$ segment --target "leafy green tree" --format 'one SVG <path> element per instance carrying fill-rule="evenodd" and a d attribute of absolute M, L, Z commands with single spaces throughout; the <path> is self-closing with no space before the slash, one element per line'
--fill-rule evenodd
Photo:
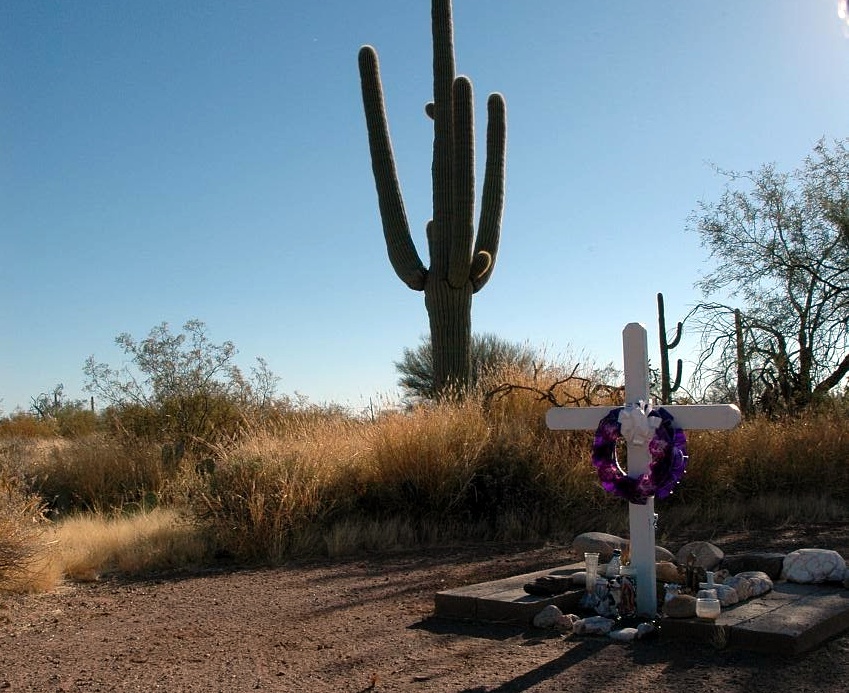
<path fill-rule="evenodd" d="M 272 401 L 278 380 L 262 358 L 252 370 L 252 378 L 245 377 L 233 361 L 238 351 L 230 340 L 217 345 L 209 339 L 204 322 L 194 319 L 185 323 L 181 333 L 173 334 L 165 321 L 153 328 L 145 339 L 139 340 L 124 332 L 114 340 L 129 358 L 130 364 L 117 369 L 89 357 L 85 364 L 86 389 L 109 404 L 133 423 L 132 428 L 137 432 L 173 440 L 181 449 L 210 441 L 221 435 L 232 434 L 239 425 L 245 408 L 268 406 Z"/>
<path fill-rule="evenodd" d="M 706 297 L 725 290 L 738 302 L 739 313 L 735 321 L 734 307 L 708 302 L 701 311 L 703 350 L 698 366 L 707 386 L 727 387 L 732 373 L 745 374 L 746 390 L 758 393 L 763 409 L 800 410 L 841 383 L 849 372 L 849 140 L 838 140 L 830 147 L 821 140 L 799 168 L 789 174 L 780 172 L 771 164 L 749 173 L 722 172 L 729 180 L 725 191 L 717 203 L 702 203 L 691 221 L 717 265 L 698 284 Z"/>
<path fill-rule="evenodd" d="M 477 386 L 483 377 L 499 368 L 510 367 L 523 372 L 532 373 L 536 362 L 540 360 L 536 352 L 526 344 L 512 343 L 490 333 L 472 334 L 471 343 L 471 358 L 470 381 L 471 388 Z M 438 386 L 434 375 L 433 354 L 430 338 L 422 337 L 421 342 L 416 348 L 404 348 L 402 359 L 394 364 L 400 376 L 398 382 L 408 399 L 434 399 L 441 390 Z"/>

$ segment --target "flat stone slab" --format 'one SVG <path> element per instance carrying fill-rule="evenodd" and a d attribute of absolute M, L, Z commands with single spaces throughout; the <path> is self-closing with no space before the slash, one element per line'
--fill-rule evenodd
<path fill-rule="evenodd" d="M 813 649 L 829 638 L 849 629 L 849 590 L 837 585 L 814 585 L 777 582 L 769 593 L 723 609 L 715 623 L 698 619 L 662 619 L 661 631 L 663 637 L 687 639 L 753 651 L 789 655 L 794 655 Z"/>
<path fill-rule="evenodd" d="M 849 590 L 837 585 L 805 585 L 777 581 L 773 590 L 765 595 L 723 609 L 719 618 L 713 622 L 700 619 L 662 619 L 660 628 L 661 638 L 689 640 L 713 645 L 775 654 L 794 655 L 813 649 L 829 638 L 849 629 Z M 435 613 L 437 617 L 498 623 L 530 627 L 535 615 L 550 603 L 556 605 L 565 613 L 576 612 L 584 588 L 576 588 L 559 595 L 537 596 L 526 594 L 523 585 L 545 575 L 567 575 L 583 569 L 583 562 L 548 570 L 442 591 L 435 595 Z"/>
<path fill-rule="evenodd" d="M 525 626 L 530 626 L 535 615 L 545 607 L 552 604 L 557 606 L 565 613 L 576 610 L 584 589 L 573 589 L 561 594 L 549 596 L 528 595 L 523 588 L 525 584 L 545 575 L 567 575 L 584 569 L 582 563 L 502 579 L 438 592 L 435 596 L 435 611 L 437 616 L 446 618 L 461 619 Z"/>

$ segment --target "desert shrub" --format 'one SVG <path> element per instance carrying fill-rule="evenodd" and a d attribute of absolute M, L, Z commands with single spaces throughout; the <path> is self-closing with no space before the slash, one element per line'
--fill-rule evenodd
<path fill-rule="evenodd" d="M 59 411 L 54 417 L 56 427 L 59 435 L 68 438 L 78 438 L 93 434 L 99 430 L 100 426 L 100 420 L 97 414 L 91 410 L 72 407 L 66 407 Z"/>
<path fill-rule="evenodd" d="M 195 319 L 186 322 L 179 333 L 173 333 L 166 322 L 152 328 L 147 337 L 139 340 L 126 333 L 116 336 L 116 344 L 123 350 L 128 360 L 119 369 L 96 361 L 92 355 L 85 363 L 86 389 L 110 404 L 109 419 L 115 428 L 123 433 L 178 446 L 183 450 L 203 456 L 222 441 L 239 431 L 246 413 L 265 409 L 272 404 L 278 378 L 272 373 L 263 359 L 258 358 L 249 378 L 234 364 L 237 348 L 230 340 L 219 344 L 212 342 L 202 321 Z"/>
<path fill-rule="evenodd" d="M 154 446 L 137 444 L 97 433 L 89 437 L 66 441 L 63 445 L 53 446 L 46 454 L 33 459 L 28 466 L 27 477 L 30 490 L 42 497 L 54 513 L 64 513 L 74 510 L 95 510 L 106 511 L 126 505 L 153 502 L 164 487 L 166 481 L 159 449 Z"/>
<path fill-rule="evenodd" d="M 849 498 L 849 469 L 844 461 L 849 457 L 849 438 L 845 426 L 845 417 L 832 411 L 809 411 L 801 416 L 773 419 L 762 416 L 743 422 L 739 427 L 727 432 L 695 432 L 689 436 L 691 462 L 686 479 L 686 491 L 693 499 L 708 500 L 719 494 L 745 500 L 768 494 L 800 495 L 809 494 L 833 498 Z"/>
<path fill-rule="evenodd" d="M 362 460 L 364 491 L 362 509 L 369 514 L 387 517 L 401 514 L 415 520 L 432 520 L 461 513 L 460 507 L 476 474 L 482 451 L 489 441 L 489 429 L 479 403 L 470 397 L 459 401 L 446 401 L 419 407 L 411 412 L 394 412 L 383 416 L 364 429 L 365 454 Z"/>
<path fill-rule="evenodd" d="M 355 501 L 356 471 L 361 451 L 360 422 L 336 417 L 305 417 L 300 420 L 300 426 L 290 425 L 284 429 L 258 430 L 220 451 L 213 474 L 195 475 L 186 482 L 186 493 L 198 517 L 209 527 L 219 551 L 243 560 L 276 563 L 288 555 L 321 552 L 323 548 L 322 532 L 330 518 L 346 513 Z"/>
<path fill-rule="evenodd" d="M 226 394 L 193 393 L 169 398 L 155 404 L 122 403 L 109 408 L 104 415 L 114 435 L 135 438 L 148 443 L 169 444 L 179 444 L 183 450 L 193 458 L 206 456 L 219 445 L 239 434 L 246 421 L 236 401 Z"/>
<path fill-rule="evenodd" d="M 490 333 L 476 333 L 471 335 L 470 350 L 470 385 L 472 389 L 479 387 L 482 381 L 492 372 L 506 367 L 527 373 L 533 373 L 535 363 L 541 362 L 543 356 L 529 345 L 510 342 Z M 430 336 L 424 336 L 416 348 L 404 348 L 401 360 L 394 364 L 399 376 L 398 384 L 403 388 L 406 398 L 411 402 L 436 399 L 438 393 L 435 386 L 433 357 Z"/>
<path fill-rule="evenodd" d="M 478 517 L 481 510 L 485 511 L 488 523 L 497 527 L 505 515 L 535 536 L 549 536 L 587 529 L 592 523 L 596 529 L 602 521 L 601 516 L 615 507 L 598 487 L 594 470 L 588 462 L 593 433 L 582 431 L 550 431 L 545 424 L 546 411 L 553 406 L 571 404 L 616 406 L 621 396 L 621 390 L 608 382 L 618 376 L 611 368 L 581 367 L 549 364 L 530 373 L 523 369 L 503 368 L 491 372 L 477 393 L 491 432 L 489 443 L 482 455 L 480 468 L 469 499 L 472 515 Z"/>
<path fill-rule="evenodd" d="M 0 419 L 0 438 L 6 439 L 17 438 L 51 438 L 58 435 L 58 429 L 55 421 L 49 419 L 43 420 L 30 413 L 16 412 L 7 417 Z"/>
<path fill-rule="evenodd" d="M 28 581 L 28 576 L 34 569 L 45 548 L 43 540 L 43 508 L 40 499 L 27 493 L 18 480 L 3 474 L 0 477 L 0 589 L 7 590 L 25 589 Z"/>

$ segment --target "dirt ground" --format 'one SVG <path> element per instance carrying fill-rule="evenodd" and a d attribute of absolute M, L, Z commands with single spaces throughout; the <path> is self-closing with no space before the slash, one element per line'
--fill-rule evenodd
<path fill-rule="evenodd" d="M 0 689 L 11 691 L 89 692 L 104 691 L 238 692 L 243 691 L 353 692 L 366 691 L 461 692 L 650 690 L 654 693 L 713 691 L 829 692 L 849 690 L 849 631 L 798 658 L 775 657 L 660 640 L 622 644 L 601 638 L 565 637 L 543 631 L 445 621 L 433 618 L 433 594 L 441 589 L 554 567 L 573 560 L 565 548 L 491 545 L 300 563 L 273 569 L 225 570 L 153 576 L 129 581 L 112 578 L 96 583 L 67 585 L 45 595 L 0 597 Z M 849 524 L 792 527 L 732 535 L 682 537 L 676 549 L 692 538 L 708 538 L 730 554 L 750 550 L 789 550 L 808 547 L 829 548 L 849 557 Z"/>

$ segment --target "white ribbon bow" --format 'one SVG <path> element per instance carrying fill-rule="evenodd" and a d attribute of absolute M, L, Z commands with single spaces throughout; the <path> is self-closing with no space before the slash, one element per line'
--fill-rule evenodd
<path fill-rule="evenodd" d="M 622 437 L 630 444 L 645 446 L 650 439 L 655 435 L 655 430 L 662 421 L 661 417 L 648 415 L 652 405 L 642 402 L 632 405 L 628 405 L 621 410 L 618 417 Z"/>

